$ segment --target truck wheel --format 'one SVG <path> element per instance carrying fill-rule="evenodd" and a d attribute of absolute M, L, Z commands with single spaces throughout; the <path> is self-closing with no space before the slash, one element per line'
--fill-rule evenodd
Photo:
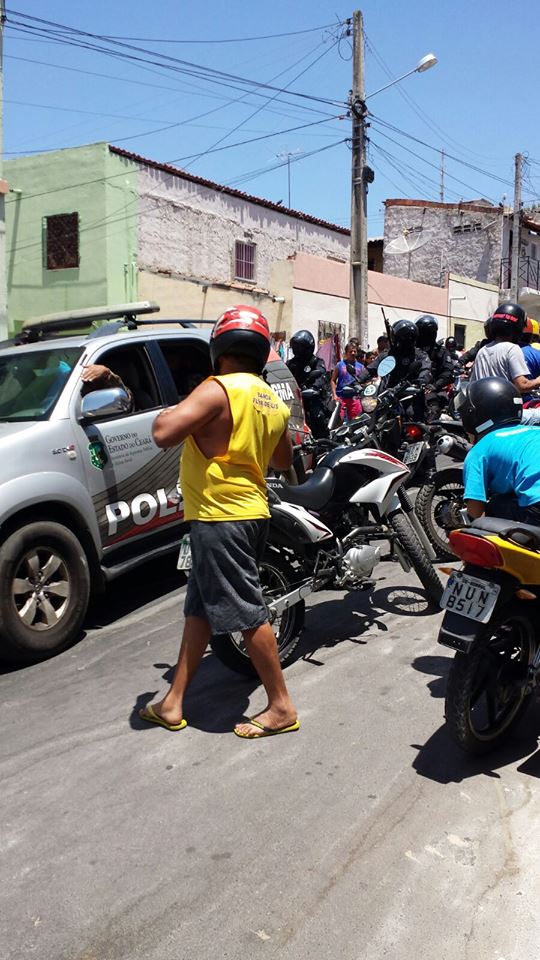
<path fill-rule="evenodd" d="M 74 642 L 78 635 L 87 610 L 90 591 L 90 577 L 87 559 L 80 543 L 73 533 L 60 524 L 51 522 L 33 522 L 17 530 L 9 536 L 0 548 L 0 650 L 12 660 L 34 662 L 58 653 Z"/>

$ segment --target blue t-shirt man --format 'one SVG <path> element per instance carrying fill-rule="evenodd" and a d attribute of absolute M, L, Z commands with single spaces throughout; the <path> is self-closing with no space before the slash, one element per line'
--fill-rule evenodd
<path fill-rule="evenodd" d="M 540 503 L 540 428 L 533 426 L 514 424 L 494 430 L 478 440 L 467 455 L 464 464 L 464 499 L 479 501 L 485 503 L 497 495 L 516 497 L 519 508 L 527 508 Z M 522 519 L 526 522 L 536 522 L 531 518 L 527 518 L 524 513 Z"/>
<path fill-rule="evenodd" d="M 521 347 L 524 359 L 529 370 L 530 375 L 529 379 L 535 379 L 540 376 L 540 350 L 529 344 Z M 522 396 L 525 402 L 532 399 L 532 394 L 526 394 Z"/>

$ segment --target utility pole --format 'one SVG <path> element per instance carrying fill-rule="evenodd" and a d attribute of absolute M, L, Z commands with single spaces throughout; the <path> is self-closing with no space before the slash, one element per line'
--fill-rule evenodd
<path fill-rule="evenodd" d="M 511 280 L 510 295 L 512 300 L 517 301 L 519 288 L 519 263 L 520 241 L 521 197 L 522 162 L 523 158 L 521 153 L 515 154 L 515 175 L 512 238 L 511 263 Z"/>
<path fill-rule="evenodd" d="M 351 194 L 351 265 L 349 327 L 349 335 L 359 337 L 361 348 L 368 349 L 368 283 L 367 216 L 367 183 L 373 179 L 372 172 L 366 168 L 366 120 L 367 110 L 365 102 L 364 69 L 364 40 L 363 19 L 361 11 L 355 11 L 353 15 L 353 83 L 349 98 L 349 103 L 352 119 L 352 171 Z"/>
<path fill-rule="evenodd" d="M 444 203 L 444 180 L 445 168 L 444 164 L 445 158 L 445 152 L 443 148 L 441 151 L 441 163 L 440 186 L 440 201 Z"/>
<path fill-rule="evenodd" d="M 3 107 L 4 103 L 3 88 L 3 50 L 4 28 L 6 19 L 5 6 L 5 0 L 0 0 L 0 339 L 6 339 L 8 335 L 7 314 L 6 260 L 5 206 L 5 196 L 7 192 L 7 185 L 3 179 Z"/>

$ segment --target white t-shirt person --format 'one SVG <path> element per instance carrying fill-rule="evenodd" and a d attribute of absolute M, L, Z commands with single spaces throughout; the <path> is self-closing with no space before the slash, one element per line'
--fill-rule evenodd
<path fill-rule="evenodd" d="M 474 362 L 470 377 L 470 381 L 480 380 L 489 377 L 497 377 L 505 379 L 513 383 L 522 394 L 528 393 L 533 388 L 540 386 L 540 377 L 533 380 L 528 379 L 530 372 L 520 347 L 512 342 L 504 340 L 496 340 L 487 344 L 479 350 Z M 540 424 L 540 408 L 528 408 L 523 410 L 523 423 L 534 424 Z"/>
<path fill-rule="evenodd" d="M 514 382 L 517 377 L 530 377 L 530 372 L 521 349 L 517 344 L 507 341 L 493 341 L 480 349 L 475 359 L 470 378 L 470 382 L 491 377 L 499 377 Z"/>

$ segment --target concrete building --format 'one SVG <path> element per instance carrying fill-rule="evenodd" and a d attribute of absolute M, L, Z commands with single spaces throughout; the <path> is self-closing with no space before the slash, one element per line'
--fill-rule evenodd
<path fill-rule="evenodd" d="M 447 274 L 452 273 L 483 283 L 498 285 L 507 236 L 507 212 L 502 206 L 497 207 L 484 200 L 455 204 L 422 200 L 388 199 L 385 203 L 383 273 L 441 287 L 445 283 Z"/>
<path fill-rule="evenodd" d="M 5 167 L 11 190 L 7 203 L 7 262 L 10 324 L 12 328 L 28 317 L 60 310 L 153 298 L 160 304 L 164 316 L 214 318 L 232 302 L 246 302 L 263 308 L 275 330 L 292 333 L 293 313 L 290 290 L 283 287 L 287 260 L 300 252 L 346 265 L 349 255 L 349 230 L 305 214 L 206 180 L 166 164 L 149 160 L 103 143 L 10 160 Z"/>
<path fill-rule="evenodd" d="M 212 320 L 233 302 L 257 305 L 267 316 L 276 339 L 288 340 L 295 329 L 310 328 L 318 341 L 337 333 L 343 343 L 348 335 L 350 234 L 347 229 L 109 145 L 101 143 L 7 161 L 6 170 L 11 190 L 6 203 L 8 303 L 11 330 L 28 318 L 57 311 L 147 299 L 159 302 L 162 316 Z M 411 257 L 406 270 L 419 275 L 414 280 L 382 272 L 383 237 L 369 245 L 369 341 L 372 346 L 383 329 L 383 308 L 390 321 L 427 312 L 438 316 L 441 336 L 453 330 L 454 317 L 467 345 L 478 338 L 477 328 L 494 290 L 477 277 L 472 284 L 439 275 L 428 257 L 418 263 Z M 427 235 L 435 235 L 441 204 L 399 207 L 400 201 L 388 201 L 385 235 L 385 270 L 400 258 L 386 256 L 389 224 L 399 216 L 400 231 L 412 230 L 420 217 Z M 497 218 L 498 211 L 465 207 L 448 222 L 465 225 L 469 218 Z"/>

